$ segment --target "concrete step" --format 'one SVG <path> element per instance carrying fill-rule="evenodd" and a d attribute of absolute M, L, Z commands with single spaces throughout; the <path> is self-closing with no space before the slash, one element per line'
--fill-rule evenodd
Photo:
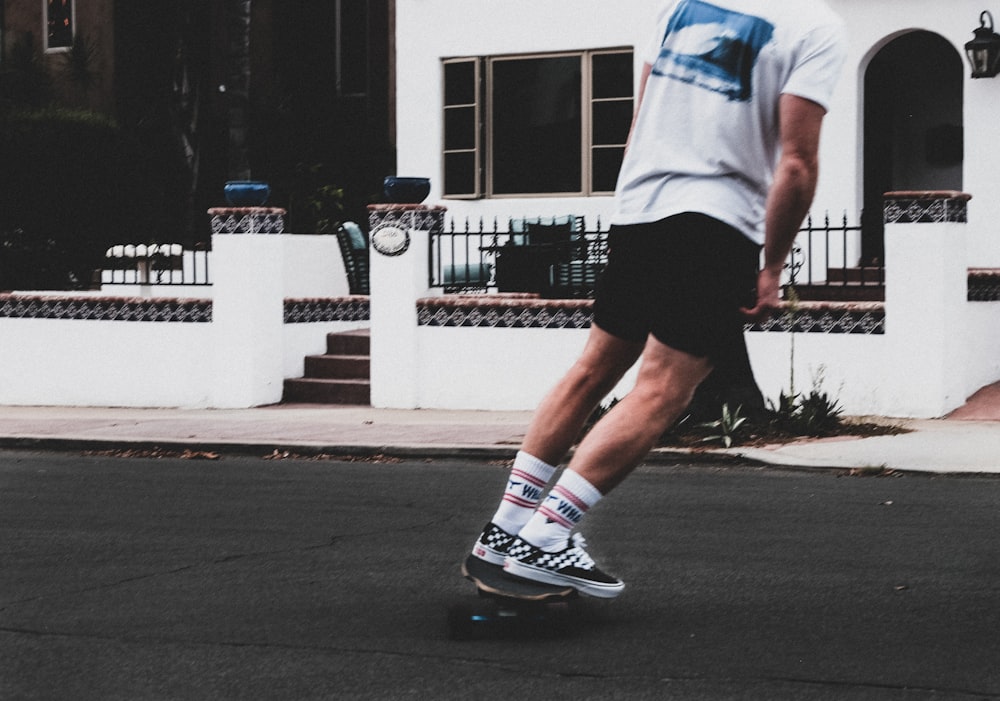
<path fill-rule="evenodd" d="M 885 290 L 884 285 L 852 283 L 833 283 L 835 284 L 811 285 L 795 284 L 795 290 L 799 300 L 804 301 L 852 301 L 856 302 L 865 301 L 881 302 L 885 300 Z"/>
<path fill-rule="evenodd" d="M 305 360 L 305 377 L 319 379 L 370 379 L 370 356 L 366 355 L 329 355 L 307 356 Z"/>
<path fill-rule="evenodd" d="M 876 285 L 884 283 L 884 269 L 871 266 L 867 267 L 829 268 L 827 271 L 827 280 L 832 283 L 856 283 L 863 282 L 870 285 L 874 284 Z"/>
<path fill-rule="evenodd" d="M 312 378 L 296 378 L 284 380 L 283 403 L 314 403 L 348 405 L 370 405 L 371 401 L 370 381 L 362 380 L 327 379 Z"/>
<path fill-rule="evenodd" d="M 305 360 L 305 376 L 301 378 L 291 378 L 284 381 L 282 401 L 286 403 L 305 403 L 363 405 L 370 405 L 371 400 L 370 379 L 370 332 L 366 329 L 343 333 L 332 333 L 327 335 L 327 353 L 323 355 L 307 356 Z"/>
<path fill-rule="evenodd" d="M 327 335 L 327 355 L 368 355 L 370 352 L 370 333 L 368 329 L 342 333 L 331 333 Z"/>

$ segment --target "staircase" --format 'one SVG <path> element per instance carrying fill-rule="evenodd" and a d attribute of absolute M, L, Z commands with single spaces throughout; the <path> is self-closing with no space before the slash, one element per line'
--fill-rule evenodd
<path fill-rule="evenodd" d="M 284 380 L 283 403 L 305 403 L 369 405 L 371 401 L 370 384 L 370 334 L 368 329 L 342 333 L 332 333 L 327 335 L 327 352 L 323 355 L 305 357 L 305 377 Z"/>

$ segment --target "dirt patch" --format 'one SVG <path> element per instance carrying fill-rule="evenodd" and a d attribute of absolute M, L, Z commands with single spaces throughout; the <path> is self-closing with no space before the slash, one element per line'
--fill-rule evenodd
<path fill-rule="evenodd" d="M 782 427 L 778 421 L 748 421 L 731 434 L 732 446 L 755 447 L 796 442 L 804 439 L 849 438 L 859 438 L 910 433 L 910 429 L 896 424 L 844 418 L 835 426 L 822 431 L 809 434 L 797 433 Z M 687 425 L 683 423 L 662 436 L 658 446 L 693 449 L 711 449 L 721 447 L 723 443 L 720 428 L 701 425 Z"/>

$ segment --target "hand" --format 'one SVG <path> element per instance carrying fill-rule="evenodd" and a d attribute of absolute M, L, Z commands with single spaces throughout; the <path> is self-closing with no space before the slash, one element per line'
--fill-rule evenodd
<path fill-rule="evenodd" d="M 780 306 L 781 270 L 764 269 L 758 274 L 757 287 L 757 298 L 755 306 L 751 308 L 742 307 L 739 311 L 749 320 L 761 320 L 770 315 L 772 311 Z"/>

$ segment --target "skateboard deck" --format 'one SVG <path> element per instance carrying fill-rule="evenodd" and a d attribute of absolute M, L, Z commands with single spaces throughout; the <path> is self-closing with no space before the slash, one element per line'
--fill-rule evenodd
<path fill-rule="evenodd" d="M 462 572 L 464 576 L 474 582 L 481 593 L 497 597 L 523 601 L 540 601 L 564 599 L 575 594 L 577 590 L 568 586 L 559 586 L 536 582 L 507 574 L 501 566 L 492 564 L 470 554 L 463 563 Z"/>
<path fill-rule="evenodd" d="M 514 577 L 506 573 L 501 566 L 488 563 L 470 554 L 462 566 L 462 574 L 476 585 L 480 602 L 451 606 L 448 612 L 449 637 L 458 641 L 498 636 L 502 637 L 523 635 L 534 636 L 558 633 L 565 629 L 570 600 L 578 594 L 572 587 L 550 585 Z"/>

